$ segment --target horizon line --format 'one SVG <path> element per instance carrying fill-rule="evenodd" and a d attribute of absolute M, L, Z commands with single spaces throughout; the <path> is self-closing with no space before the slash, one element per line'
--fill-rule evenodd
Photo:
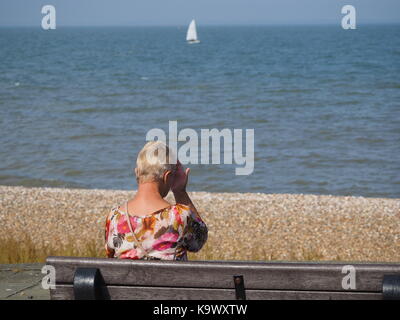
<path fill-rule="evenodd" d="M 240 23 L 232 24 L 228 23 L 224 24 L 213 23 L 197 24 L 205 27 L 220 27 L 243 26 L 340 26 L 340 23 L 326 22 L 313 23 L 307 22 L 303 23 L 299 22 L 297 23 Z M 56 26 L 57 28 L 62 27 L 62 28 L 67 27 L 186 27 L 188 24 L 103 24 L 105 25 L 97 24 L 88 25 L 72 24 L 61 24 Z M 369 22 L 357 23 L 357 26 L 378 25 L 399 25 L 400 21 L 398 22 Z M 41 28 L 41 24 L 31 24 L 27 25 L 0 25 L 0 28 L 36 27 Z"/>

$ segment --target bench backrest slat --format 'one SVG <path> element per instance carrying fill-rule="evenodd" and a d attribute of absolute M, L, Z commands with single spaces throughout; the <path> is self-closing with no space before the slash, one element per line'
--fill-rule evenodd
<path fill-rule="evenodd" d="M 291 291 L 295 290 L 310 291 L 345 291 L 342 286 L 342 281 L 346 274 L 341 272 L 344 265 L 352 265 L 356 272 L 356 288 L 348 291 L 359 292 L 369 292 L 374 293 L 382 291 L 382 282 L 384 274 L 395 274 L 400 275 L 400 264 L 329 263 L 255 262 L 204 261 L 186 262 L 154 261 L 143 261 L 64 257 L 49 257 L 46 264 L 53 265 L 56 269 L 56 284 L 72 284 L 75 271 L 77 267 L 99 268 L 106 284 L 116 286 L 140 286 L 190 288 L 203 288 L 230 289 L 234 287 L 232 277 L 236 275 L 243 275 L 246 290 L 284 290 Z"/>
<path fill-rule="evenodd" d="M 147 287 L 107 286 L 107 293 L 112 299 L 121 300 L 127 299 L 144 300 L 235 300 L 235 291 L 232 289 L 216 289 L 194 288 L 158 287 Z M 325 300 L 331 299 L 340 300 L 378 300 L 382 299 L 381 293 L 363 292 L 305 291 L 269 290 L 246 290 L 247 299 L 251 300 L 292 299 L 290 300 L 302 299 Z M 52 299 L 57 300 L 69 300 L 74 299 L 73 285 L 59 285 L 56 290 L 52 292 Z"/>

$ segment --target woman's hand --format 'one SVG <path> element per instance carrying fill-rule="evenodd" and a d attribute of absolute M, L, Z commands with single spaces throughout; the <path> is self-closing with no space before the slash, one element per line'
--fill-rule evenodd
<path fill-rule="evenodd" d="M 194 205 L 186 191 L 186 187 L 188 182 L 188 177 L 190 170 L 188 167 L 186 171 L 178 160 L 175 174 L 172 182 L 171 189 L 174 195 L 176 203 L 182 204 L 190 207 L 191 211 L 199 217 L 197 210 Z"/>
<path fill-rule="evenodd" d="M 186 192 L 186 188 L 188 181 L 188 177 L 190 170 L 191 169 L 187 167 L 185 171 L 183 167 L 179 161 L 177 161 L 177 166 L 175 174 L 172 182 L 171 189 L 173 193 L 179 193 Z"/>

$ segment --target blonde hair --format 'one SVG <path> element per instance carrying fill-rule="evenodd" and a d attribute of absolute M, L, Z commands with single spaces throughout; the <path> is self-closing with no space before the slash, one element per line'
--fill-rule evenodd
<path fill-rule="evenodd" d="M 168 146 L 164 143 L 160 141 L 151 141 L 146 143 L 138 155 L 136 163 L 136 176 L 138 183 L 148 182 L 155 181 L 162 181 L 164 173 L 169 170 L 174 173 L 177 164 L 170 164 L 170 161 L 172 154 Z"/>

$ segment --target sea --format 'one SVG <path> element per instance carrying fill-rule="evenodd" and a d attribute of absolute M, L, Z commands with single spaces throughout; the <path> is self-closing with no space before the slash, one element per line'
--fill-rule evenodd
<path fill-rule="evenodd" d="M 146 134 L 153 128 L 163 129 L 168 135 L 169 121 L 176 121 L 179 130 L 189 128 L 199 133 L 203 129 L 254 130 L 254 170 L 249 175 L 236 175 L 237 163 L 191 164 L 188 191 L 312 194 L 400 198 L 400 25 L 358 25 L 356 30 L 343 30 L 340 25 L 286 26 L 203 26 L 198 22 L 199 44 L 188 45 L 185 41 L 187 26 L 151 27 L 58 27 L 54 30 L 43 30 L 39 27 L 0 27 L 0 184 L 33 187 L 48 187 L 133 190 L 137 187 L 133 172 L 137 154 L 146 141 Z"/>

